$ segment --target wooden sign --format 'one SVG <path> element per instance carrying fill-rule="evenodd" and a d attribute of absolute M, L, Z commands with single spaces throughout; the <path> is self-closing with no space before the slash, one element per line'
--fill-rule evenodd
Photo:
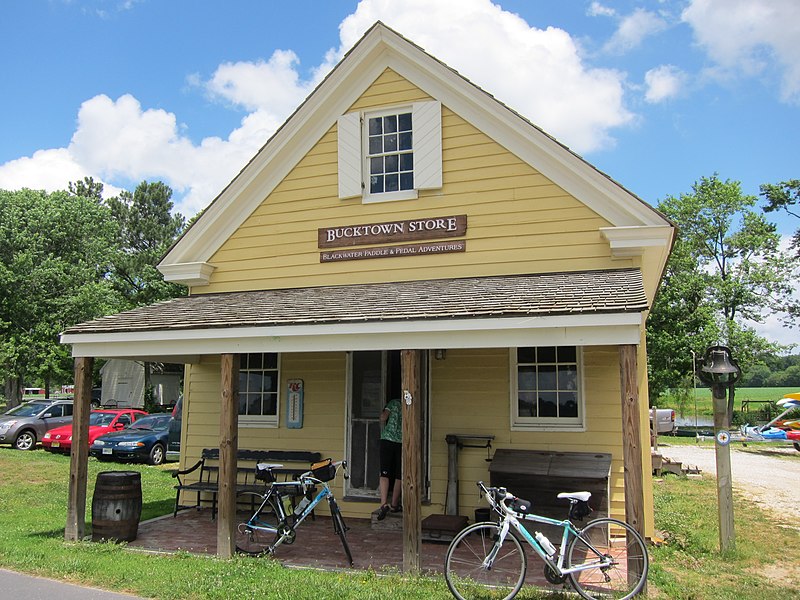
<path fill-rule="evenodd" d="M 467 216 L 463 215 L 425 218 L 322 228 L 318 228 L 318 248 L 331 248 L 438 239 L 464 236 L 467 228 Z"/>
<path fill-rule="evenodd" d="M 424 254 L 437 254 L 459 252 L 466 252 L 466 240 L 455 240 L 452 241 L 390 246 L 337 250 L 320 252 L 320 263 L 392 257 L 407 256 L 416 256 Z"/>

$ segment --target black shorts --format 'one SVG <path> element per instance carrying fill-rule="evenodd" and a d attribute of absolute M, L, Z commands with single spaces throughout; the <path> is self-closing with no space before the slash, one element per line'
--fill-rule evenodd
<path fill-rule="evenodd" d="M 402 444 L 381 439 L 380 442 L 380 476 L 392 479 L 401 479 L 402 452 Z"/>

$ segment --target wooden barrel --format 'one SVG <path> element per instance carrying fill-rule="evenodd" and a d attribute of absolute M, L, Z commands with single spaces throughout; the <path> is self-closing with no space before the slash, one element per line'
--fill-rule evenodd
<path fill-rule="evenodd" d="M 141 476 L 138 472 L 126 471 L 100 472 L 97 476 L 92 505 L 92 541 L 106 540 L 131 541 L 136 540 L 142 505 Z"/>

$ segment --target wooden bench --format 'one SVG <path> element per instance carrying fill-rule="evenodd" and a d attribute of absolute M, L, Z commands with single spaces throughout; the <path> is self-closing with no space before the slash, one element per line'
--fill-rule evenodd
<path fill-rule="evenodd" d="M 292 479 L 309 470 L 311 464 L 319 461 L 321 456 L 320 452 L 272 450 L 238 450 L 237 457 L 236 492 L 247 491 L 263 492 L 267 484 L 256 480 L 255 475 L 256 471 L 255 466 L 259 463 L 280 463 L 282 467 L 272 469 L 273 473 L 287 480 Z M 212 518 L 215 518 L 217 504 L 219 468 L 219 448 L 207 448 L 202 451 L 200 460 L 190 468 L 174 472 L 172 477 L 177 478 L 174 517 L 182 509 L 201 507 L 202 494 L 211 494 Z M 194 505 L 180 505 L 181 492 L 196 493 L 196 501 Z M 188 481 L 186 476 L 198 471 L 197 480 Z"/>

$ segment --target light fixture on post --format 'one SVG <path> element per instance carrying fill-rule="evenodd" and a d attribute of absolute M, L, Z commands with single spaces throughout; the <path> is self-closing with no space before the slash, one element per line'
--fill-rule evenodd
<path fill-rule="evenodd" d="M 434 352 L 434 356 L 435 360 L 445 360 L 446 356 L 446 349 L 435 349 Z"/>
<path fill-rule="evenodd" d="M 742 374 L 737 362 L 731 358 L 730 350 L 724 346 L 713 346 L 708 348 L 699 370 L 698 375 L 702 382 L 711 388 L 714 418 L 715 443 L 720 536 L 720 548 L 724 552 L 735 548 L 735 533 L 734 528 L 730 449 L 728 445 L 730 441 L 730 423 L 732 415 L 732 402 L 733 394 L 729 393 Z M 731 401 L 726 401 L 729 396 Z"/>

